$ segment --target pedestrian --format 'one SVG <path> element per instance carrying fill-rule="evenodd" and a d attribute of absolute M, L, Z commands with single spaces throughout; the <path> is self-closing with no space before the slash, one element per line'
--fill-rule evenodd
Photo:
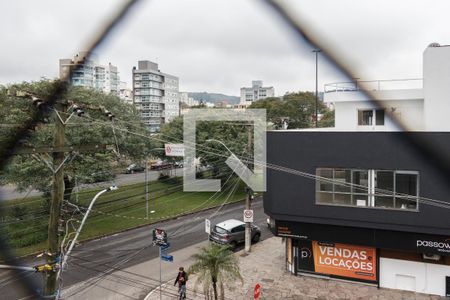
<path fill-rule="evenodd" d="M 186 283 L 188 279 L 187 274 L 184 270 L 184 268 L 183 267 L 179 267 L 179 271 L 175 280 L 174 285 L 178 284 L 178 293 L 180 297 L 180 299 L 186 299 Z"/>

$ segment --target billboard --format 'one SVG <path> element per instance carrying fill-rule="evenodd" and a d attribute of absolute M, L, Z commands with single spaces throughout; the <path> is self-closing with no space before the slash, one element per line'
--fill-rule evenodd
<path fill-rule="evenodd" d="M 299 243 L 299 259 L 298 266 L 300 270 L 353 279 L 375 282 L 377 281 L 377 264 L 376 249 L 369 247 L 344 244 L 334 243 L 326 243 L 315 241 L 308 241 L 306 240 Z"/>
<path fill-rule="evenodd" d="M 184 152 L 185 148 L 184 149 L 184 144 L 165 144 L 165 155 L 168 156 L 184 156 Z"/>

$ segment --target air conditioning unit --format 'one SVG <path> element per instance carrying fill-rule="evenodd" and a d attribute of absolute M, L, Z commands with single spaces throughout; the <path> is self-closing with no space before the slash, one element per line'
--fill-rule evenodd
<path fill-rule="evenodd" d="M 423 259 L 430 260 L 432 260 L 437 261 L 441 259 L 441 256 L 436 254 L 428 254 L 424 253 L 423 255 Z"/>

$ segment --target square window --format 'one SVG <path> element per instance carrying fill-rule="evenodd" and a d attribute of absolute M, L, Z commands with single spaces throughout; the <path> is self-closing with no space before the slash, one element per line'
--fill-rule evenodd
<path fill-rule="evenodd" d="M 375 207 L 388 208 L 392 208 L 394 207 L 393 202 L 393 197 L 377 196 L 375 196 Z"/>
<path fill-rule="evenodd" d="M 334 184 L 335 192 L 341 192 L 350 193 L 351 191 L 351 187 L 350 185 L 352 181 L 351 180 L 351 170 L 336 169 L 334 172 Z"/>
<path fill-rule="evenodd" d="M 333 202 L 333 193 L 321 192 L 317 192 L 316 195 L 316 199 L 317 203 L 326 204 L 332 204 Z"/>
<path fill-rule="evenodd" d="M 369 126 L 373 124 L 373 110 L 359 110 L 358 113 L 358 125 L 365 126 Z"/>
<path fill-rule="evenodd" d="M 352 203 L 351 198 L 351 194 L 346 194 L 336 193 L 334 198 L 334 202 L 335 204 L 346 205 L 351 205 Z"/>
<path fill-rule="evenodd" d="M 369 182 L 368 171 L 364 171 L 354 170 L 352 173 L 353 182 L 352 191 L 353 193 L 364 194 L 368 195 L 368 186 Z"/>
<path fill-rule="evenodd" d="M 385 123 L 385 110 L 383 109 L 379 109 L 381 110 L 376 110 L 376 125 L 381 126 L 379 125 L 384 125 Z"/>
<path fill-rule="evenodd" d="M 330 179 L 328 180 L 319 180 L 318 182 L 319 188 L 318 186 L 319 191 L 333 192 L 333 182 L 332 184 L 333 176 L 333 170 L 331 169 L 317 169 L 316 174 L 316 175 L 320 177 L 324 177 L 326 179 Z"/>

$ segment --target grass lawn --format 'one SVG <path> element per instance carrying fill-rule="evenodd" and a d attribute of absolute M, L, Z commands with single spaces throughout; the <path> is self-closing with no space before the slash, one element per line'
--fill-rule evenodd
<path fill-rule="evenodd" d="M 146 219 L 146 210 L 145 187 L 144 182 L 121 187 L 117 190 L 101 195 L 94 206 L 80 235 L 80 241 L 106 235 L 171 218 L 178 215 L 195 212 L 220 205 L 225 202 L 230 203 L 245 199 L 244 185 L 236 179 L 230 180 L 229 185 L 222 187 L 222 192 L 215 193 L 199 192 L 182 192 L 182 182 L 178 179 L 172 179 L 165 182 L 154 181 L 149 184 L 149 211 L 155 211 L 149 214 L 149 219 Z M 45 200 L 39 196 L 34 198 L 7 201 L 3 204 L 6 214 L 2 219 L 0 234 L 8 236 L 11 245 L 14 249 L 17 256 L 21 256 L 45 250 L 46 245 L 48 217 L 45 213 Z M 84 190 L 79 193 L 79 203 L 71 201 L 80 207 L 83 213 L 99 189 Z M 68 212 L 65 205 L 62 219 L 67 220 L 72 216 L 73 211 Z M 81 220 L 82 215 L 77 213 L 73 215 L 77 220 Z M 76 198 L 72 194 L 72 199 Z"/>

